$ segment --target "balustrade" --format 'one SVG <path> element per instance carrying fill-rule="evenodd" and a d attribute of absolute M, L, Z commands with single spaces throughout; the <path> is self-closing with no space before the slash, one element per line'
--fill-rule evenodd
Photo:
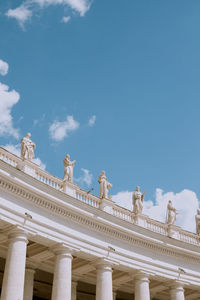
<path fill-rule="evenodd" d="M 56 177 L 41 169 L 38 165 L 31 161 L 26 160 L 24 161 L 19 157 L 11 153 L 4 148 L 0 147 L 0 159 L 11 166 L 16 167 L 21 164 L 25 164 L 24 172 L 33 177 L 39 181 L 59 191 L 63 191 L 63 180 Z M 136 217 L 133 212 L 117 205 L 113 202 L 109 201 L 110 209 L 105 211 L 110 214 L 111 214 L 117 218 L 121 219 L 130 223 L 134 223 L 147 229 L 151 231 L 165 236 L 169 235 L 168 225 L 151 219 L 147 216 L 143 215 L 142 216 L 143 221 L 138 223 Z M 77 200 L 85 203 L 90 206 L 100 209 L 102 209 L 102 203 L 103 199 L 86 192 L 87 191 L 82 190 L 76 185 L 72 183 L 72 188 L 74 191 L 74 196 Z M 177 234 L 173 236 L 175 238 L 186 243 L 195 245 L 200 247 L 200 237 L 196 234 L 185 231 L 179 227 L 175 226 L 174 230 Z"/>

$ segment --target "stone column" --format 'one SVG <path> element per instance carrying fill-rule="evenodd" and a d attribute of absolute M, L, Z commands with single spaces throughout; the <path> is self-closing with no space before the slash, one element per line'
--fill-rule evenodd
<path fill-rule="evenodd" d="M 35 270 L 31 268 L 27 267 L 25 273 L 24 291 L 24 296 L 23 300 L 32 300 L 33 298 L 33 292 L 34 282 L 34 278 Z"/>
<path fill-rule="evenodd" d="M 72 270 L 72 257 L 71 252 L 68 248 L 64 246 L 61 246 L 54 249 L 55 255 L 56 253 L 56 258 L 54 270 L 53 288 L 52 291 L 52 300 L 71 300 L 71 290 Z"/>
<path fill-rule="evenodd" d="M 21 230 L 16 229 L 9 234 L 9 243 L 8 250 L 7 254 L 3 280 L 1 296 L 1 300 L 23 300 L 24 286 L 25 269 L 26 257 L 26 251 L 28 242 L 26 233 Z"/>
<path fill-rule="evenodd" d="M 112 281 L 112 268 L 110 264 L 108 262 L 102 261 L 97 265 L 97 269 L 96 288 L 96 300 L 113 300 Z"/>
<path fill-rule="evenodd" d="M 116 300 L 117 295 L 117 291 L 113 291 L 113 300 Z"/>
<path fill-rule="evenodd" d="M 171 300 L 183 300 L 185 299 L 184 295 L 184 291 L 183 284 L 180 282 L 175 282 L 177 283 L 173 284 L 173 286 L 172 286 L 170 294 L 171 294 Z"/>
<path fill-rule="evenodd" d="M 136 275 L 135 282 L 135 300 L 150 300 L 149 280 L 148 275 L 144 273 L 138 273 L 138 275 Z"/>
<path fill-rule="evenodd" d="M 78 285 L 77 281 L 72 281 L 72 295 L 71 300 L 76 300 L 77 298 L 77 283 Z"/>

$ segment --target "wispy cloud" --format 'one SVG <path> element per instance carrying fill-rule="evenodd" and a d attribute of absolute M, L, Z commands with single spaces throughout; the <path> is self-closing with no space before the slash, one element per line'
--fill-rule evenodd
<path fill-rule="evenodd" d="M 69 16 L 63 16 L 62 21 L 64 23 L 68 23 L 70 21 L 71 17 Z"/>
<path fill-rule="evenodd" d="M 82 168 L 81 167 L 82 174 L 79 178 L 75 179 L 76 182 L 82 185 L 85 185 L 90 186 L 92 182 L 93 178 L 93 176 L 89 170 Z"/>
<path fill-rule="evenodd" d="M 14 9 L 9 9 L 6 14 L 7 17 L 16 19 L 21 27 L 24 28 L 24 23 L 31 19 L 32 15 L 32 11 L 24 4 L 22 4 L 22 5 Z"/>
<path fill-rule="evenodd" d="M 49 130 L 50 135 L 52 139 L 58 142 L 63 140 L 63 139 L 69 135 L 69 133 L 74 131 L 78 129 L 79 127 L 79 123 L 75 120 L 74 120 L 73 116 L 67 116 L 65 121 L 61 122 L 56 120 L 50 125 Z"/>
<path fill-rule="evenodd" d="M 87 0 L 30 0 L 28 1 L 39 5 L 40 5 L 41 9 L 42 8 L 52 5 L 66 5 L 70 7 L 73 10 L 79 13 L 81 15 L 79 16 L 84 16 L 85 14 L 89 9 L 91 5 L 91 1 Z"/>
<path fill-rule="evenodd" d="M 39 126 L 43 125 L 44 121 L 46 116 L 44 112 L 41 117 L 38 119 L 33 120 L 33 124 L 34 128 L 35 126 Z"/>
<path fill-rule="evenodd" d="M 0 59 L 0 75 L 4 76 L 7 75 L 9 67 L 8 63 Z"/>
<path fill-rule="evenodd" d="M 25 0 L 25 1 L 21 3 L 21 5 L 13 9 L 9 9 L 6 13 L 6 17 L 7 16 L 11 18 L 15 18 L 18 21 L 20 26 L 23 28 L 26 21 L 30 20 L 32 16 L 34 11 L 38 11 L 37 10 L 46 8 L 52 5 L 60 5 L 69 7 L 72 11 L 77 12 L 80 16 L 84 16 L 86 13 L 90 8 L 92 0 Z M 63 22 L 67 23 L 70 19 L 70 16 L 66 17 L 63 17 Z"/>
<path fill-rule="evenodd" d="M 12 153 L 18 156 L 19 158 L 21 155 L 21 145 L 19 144 L 14 145 L 12 144 L 8 144 L 4 146 L 1 146 L 6 149 Z M 44 171 L 46 167 L 46 166 L 41 160 L 41 159 L 37 157 L 33 159 L 33 162 L 40 166 L 40 169 L 41 167 Z"/>
<path fill-rule="evenodd" d="M 185 229 L 191 231 L 195 232 L 195 218 L 196 212 L 199 206 L 198 200 L 195 192 L 185 189 L 178 193 L 168 192 L 164 193 L 162 189 L 158 188 L 157 187 L 155 195 L 155 204 L 151 201 L 144 201 L 144 206 L 143 213 L 148 215 L 152 218 L 164 222 L 166 221 L 166 213 L 168 200 L 172 200 L 174 206 L 179 212 L 177 218 L 176 225 L 180 226 Z M 132 210 L 132 192 L 126 191 L 122 191 L 124 192 L 120 192 L 112 197 L 113 201 L 115 201 L 119 205 Z"/>
<path fill-rule="evenodd" d="M 91 128 L 92 127 L 95 125 L 96 119 L 96 115 L 94 115 L 89 119 L 88 124 Z"/>

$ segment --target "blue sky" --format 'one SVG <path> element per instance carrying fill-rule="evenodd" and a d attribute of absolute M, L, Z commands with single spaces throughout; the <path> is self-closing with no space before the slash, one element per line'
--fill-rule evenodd
<path fill-rule="evenodd" d="M 47 171 L 59 177 L 63 177 L 63 159 L 66 153 L 70 154 L 72 159 L 76 159 L 75 176 L 83 188 L 88 189 L 92 186 L 98 195 L 98 176 L 103 168 L 113 186 L 111 193 L 115 195 L 123 191 L 130 194 L 137 184 L 147 191 L 146 200 L 158 201 L 159 188 L 163 190 L 163 197 L 171 196 L 175 202 L 180 195 L 179 206 L 193 202 L 196 211 L 197 200 L 200 196 L 200 117 L 200 0 L 150 0 L 103 0 L 99 1 L 75 0 L 62 0 L 60 5 L 57 0 L 10 0 L 0 2 L 0 59 L 9 65 L 9 72 L 1 72 L 0 82 L 11 89 L 0 95 L 0 116 L 5 116 L 5 109 L 12 120 L 0 121 L 0 133 L 1 145 L 17 145 L 22 137 L 28 132 L 32 132 L 32 139 L 37 145 L 36 154 L 46 166 Z M 93 175 L 91 185 L 87 185 L 83 180 L 84 173 L 83 168 Z M 17 92 L 18 96 L 14 95 L 13 101 L 8 99 L 12 90 Z M 122 195 L 120 204 L 129 201 Z M 93 124 L 88 123 L 93 116 Z M 183 190 L 188 190 L 186 197 Z"/>

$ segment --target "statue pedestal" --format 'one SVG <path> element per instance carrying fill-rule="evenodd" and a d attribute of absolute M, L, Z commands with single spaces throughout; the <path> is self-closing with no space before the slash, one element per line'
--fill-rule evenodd
<path fill-rule="evenodd" d="M 73 183 L 66 180 L 64 180 L 63 183 L 63 192 L 67 194 L 68 195 L 72 196 L 72 197 L 76 198 L 76 193 L 75 184 L 73 184 Z"/>
<path fill-rule="evenodd" d="M 142 227 L 146 227 L 146 222 L 147 216 L 146 216 L 142 214 L 137 214 L 133 213 L 133 220 L 135 224 L 140 226 Z"/>
<path fill-rule="evenodd" d="M 29 165 L 29 161 L 24 160 L 20 162 L 19 162 L 16 167 L 19 170 L 33 177 L 36 177 L 36 173 L 34 168 Z"/>
<path fill-rule="evenodd" d="M 101 200 L 100 206 L 99 206 L 101 210 L 102 210 L 110 214 L 112 214 L 113 210 L 113 201 L 111 199 L 103 198 Z"/>
<path fill-rule="evenodd" d="M 179 231 L 177 226 L 173 225 L 168 225 L 167 232 L 168 230 L 168 236 L 171 238 L 179 239 Z"/>

